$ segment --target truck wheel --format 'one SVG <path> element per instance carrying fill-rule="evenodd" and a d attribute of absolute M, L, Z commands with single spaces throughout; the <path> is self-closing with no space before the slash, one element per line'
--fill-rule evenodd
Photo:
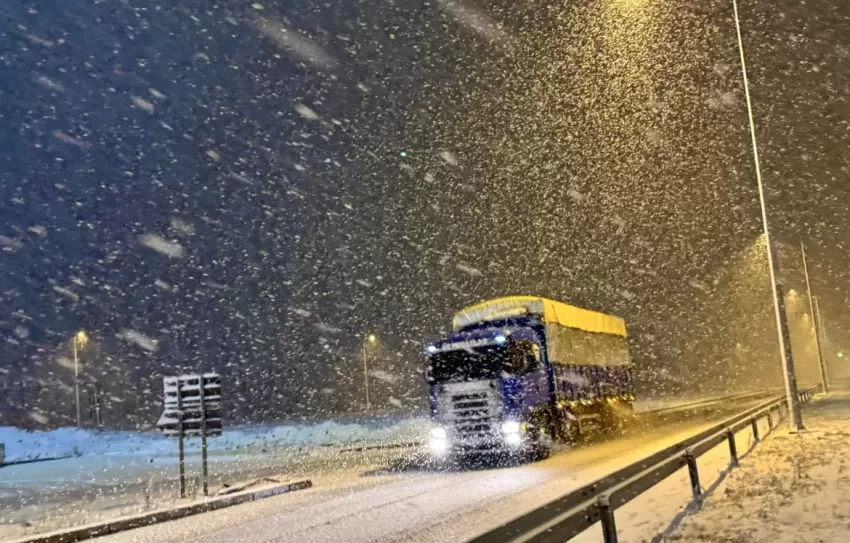
<path fill-rule="evenodd" d="M 568 430 L 568 439 L 570 443 L 576 443 L 580 442 L 584 435 L 581 422 L 578 418 L 570 424 Z"/>
<path fill-rule="evenodd" d="M 552 451 L 550 446 L 538 442 L 534 448 L 530 452 L 529 456 L 529 460 L 532 462 L 542 461 L 548 459 L 551 455 Z"/>

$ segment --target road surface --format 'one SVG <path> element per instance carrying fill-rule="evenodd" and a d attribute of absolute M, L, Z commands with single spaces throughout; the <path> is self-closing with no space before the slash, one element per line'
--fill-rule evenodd
<path fill-rule="evenodd" d="M 726 416 L 719 414 L 710 419 L 681 423 L 561 452 L 548 460 L 529 465 L 503 468 L 462 470 L 447 472 L 384 469 L 359 471 L 340 466 L 336 471 L 315 475 L 313 489 L 97 539 L 101 543 L 213 541 L 254 542 L 290 541 L 331 542 L 411 541 L 440 542 L 464 540 L 565 493 L 606 473 L 637 460 L 703 429 Z"/>
<path fill-rule="evenodd" d="M 4 467 L 0 479 L 0 540 L 6 540 L 37 532 L 49 531 L 170 506 L 178 502 L 178 490 L 176 460 L 173 447 L 166 448 L 170 455 L 144 453 L 131 447 L 126 451 L 113 448 L 105 455 L 88 455 L 56 461 Z M 233 484 L 260 477 L 292 478 L 301 477 L 319 478 L 334 487 L 362 480 L 360 473 L 391 462 L 406 451 L 388 450 L 341 454 L 339 447 L 306 447 L 280 446 L 260 440 L 255 445 L 213 449 L 210 458 L 210 487 L 213 491 L 225 483 Z M 667 399 L 636 402 L 636 411 L 640 412 L 692 403 L 695 399 Z M 187 472 L 190 497 L 195 491 L 199 472 L 198 455 L 196 451 L 187 455 Z M 410 440 L 425 433 L 424 427 L 415 436 L 409 434 L 416 426 L 401 425 L 402 434 L 395 437 Z M 698 403 L 712 402 L 712 398 L 703 398 Z M 732 398 L 724 397 L 724 403 Z"/>

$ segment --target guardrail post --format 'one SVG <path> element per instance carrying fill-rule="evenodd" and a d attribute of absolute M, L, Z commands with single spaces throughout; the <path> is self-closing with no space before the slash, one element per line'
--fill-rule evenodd
<path fill-rule="evenodd" d="M 768 410 L 767 414 L 767 418 L 769 431 L 772 431 L 773 427 L 773 425 L 772 410 Z"/>
<path fill-rule="evenodd" d="M 727 438 L 729 443 L 730 453 L 730 463 L 732 467 L 738 467 L 739 464 L 736 444 L 734 432 L 730 428 L 727 432 Z"/>
<path fill-rule="evenodd" d="M 605 543 L 618 543 L 618 539 L 616 526 L 614 512 L 610 505 L 610 497 L 606 495 L 599 498 L 597 502 L 603 534 L 603 539 Z"/>
<path fill-rule="evenodd" d="M 690 451 L 689 449 L 685 454 L 685 458 L 687 463 L 690 478 L 693 500 L 697 505 L 701 505 L 701 486 L 699 478 L 698 465 L 697 467 L 696 459 Z"/>
<path fill-rule="evenodd" d="M 757 442 L 760 440 L 758 424 L 758 420 L 754 418 L 751 422 L 752 426 L 752 430 L 753 436 L 754 441 Z"/>

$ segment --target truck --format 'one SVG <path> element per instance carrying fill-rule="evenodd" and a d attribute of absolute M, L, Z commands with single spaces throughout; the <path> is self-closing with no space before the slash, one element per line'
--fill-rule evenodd
<path fill-rule="evenodd" d="M 425 346 L 427 361 L 425 377 L 429 387 L 430 412 L 433 425 L 430 430 L 429 447 L 434 458 L 462 456 L 472 453 L 505 453 L 545 459 L 556 442 L 571 443 L 592 428 L 621 429 L 633 415 L 634 383 L 625 322 L 620 318 L 536 296 L 511 296 L 489 300 L 463 309 L 454 315 L 451 335 Z"/>

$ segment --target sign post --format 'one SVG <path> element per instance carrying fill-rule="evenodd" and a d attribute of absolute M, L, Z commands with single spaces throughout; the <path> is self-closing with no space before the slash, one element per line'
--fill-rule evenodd
<path fill-rule="evenodd" d="M 216 373 L 205 373 L 163 378 L 164 390 L 164 411 L 156 425 L 165 435 L 178 437 L 178 455 L 181 497 L 185 497 L 186 490 L 185 477 L 184 437 L 201 437 L 201 465 L 204 497 L 209 495 L 208 470 L 208 453 L 207 438 L 222 435 L 221 410 L 221 376 Z"/>
<path fill-rule="evenodd" d="M 177 428 L 178 450 L 179 481 L 180 483 L 180 497 L 185 499 L 186 491 L 185 475 L 184 436 L 182 401 L 182 395 L 179 380 L 176 386 L 177 386 L 176 402 L 177 406 Z"/>
<path fill-rule="evenodd" d="M 207 418 L 205 400 L 205 390 L 206 386 L 202 377 L 200 380 L 199 393 L 199 400 L 201 420 L 201 441 L 202 475 L 203 495 L 208 497 L 208 475 L 207 452 Z"/>

